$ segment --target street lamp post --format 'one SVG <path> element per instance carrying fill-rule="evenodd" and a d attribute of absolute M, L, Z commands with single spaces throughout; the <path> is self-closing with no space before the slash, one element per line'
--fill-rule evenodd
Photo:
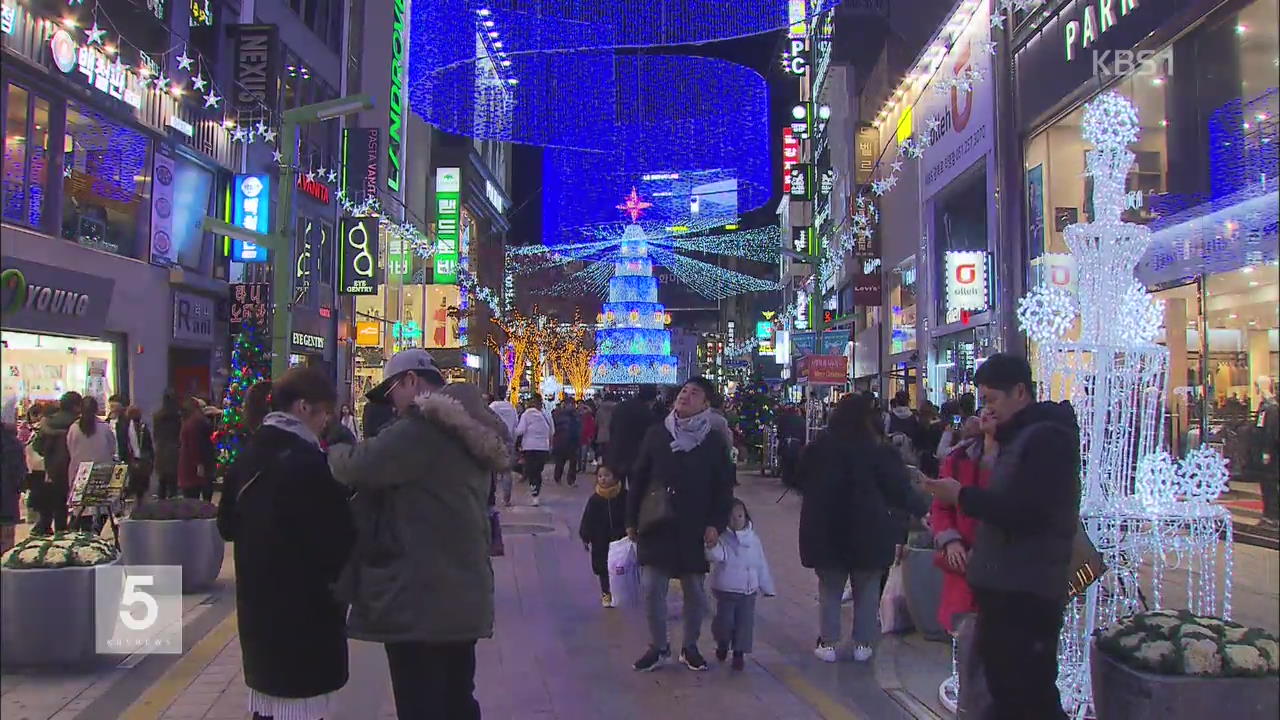
<path fill-rule="evenodd" d="M 276 192 L 275 223 L 271 233 L 261 233 L 234 226 L 213 217 L 206 217 L 201 225 L 203 230 L 267 247 L 271 256 L 272 278 L 272 313 L 271 376 L 278 377 L 287 370 L 291 336 L 293 275 L 288 271 L 291 265 L 292 205 L 296 172 L 294 167 L 297 151 L 297 130 L 302 125 L 323 121 L 374 108 L 369 95 L 361 94 L 294 108 L 283 113 L 281 131 L 281 164 Z"/>

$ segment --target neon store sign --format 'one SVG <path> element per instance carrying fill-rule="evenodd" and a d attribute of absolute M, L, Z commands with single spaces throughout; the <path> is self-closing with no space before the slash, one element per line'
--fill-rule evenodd
<path fill-rule="evenodd" d="M 50 55 L 56 68 L 67 75 L 77 70 L 83 75 L 90 86 L 137 109 L 141 107 L 142 89 L 139 78 L 116 57 L 110 60 L 100 48 L 79 45 L 66 30 L 58 30 L 50 38 Z"/>
<path fill-rule="evenodd" d="M 1095 3 L 1086 3 L 1080 20 L 1071 20 L 1064 24 L 1063 29 L 1067 62 L 1074 60 L 1079 52 L 1088 48 L 1096 42 L 1098 38 L 1117 24 L 1120 20 L 1138 7 L 1140 0 L 1099 0 Z"/>
<path fill-rule="evenodd" d="M 268 198 L 271 178 L 265 174 L 240 174 L 235 177 L 233 201 L 233 224 L 247 230 L 264 233 L 268 232 L 270 217 L 270 206 Z M 254 243 L 237 239 L 233 243 L 232 260 L 239 262 L 265 262 L 268 258 L 268 249 Z"/>
<path fill-rule="evenodd" d="M 388 159 L 387 187 L 392 191 L 399 191 L 401 174 L 401 154 L 404 105 L 403 70 L 405 58 L 405 0 L 393 0 L 392 55 L 391 81 L 389 98 Z"/>
<path fill-rule="evenodd" d="M 437 284 L 453 284 L 458 282 L 460 203 L 460 168 L 438 168 L 436 172 L 436 247 L 434 262 L 433 282 Z"/>

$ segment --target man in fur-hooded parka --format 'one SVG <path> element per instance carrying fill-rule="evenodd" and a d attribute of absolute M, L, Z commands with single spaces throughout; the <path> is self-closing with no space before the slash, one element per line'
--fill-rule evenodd
<path fill-rule="evenodd" d="M 357 492 L 352 501 L 357 525 L 358 544 L 342 584 L 352 603 L 348 626 L 349 637 L 378 642 L 467 643 L 493 635 L 493 575 L 489 558 L 491 531 L 487 504 L 491 473 L 510 467 L 511 453 L 501 420 L 488 409 L 475 385 L 453 384 L 418 395 L 399 409 L 399 417 L 373 437 L 358 444 L 339 444 L 330 448 L 329 461 L 334 477 Z"/>

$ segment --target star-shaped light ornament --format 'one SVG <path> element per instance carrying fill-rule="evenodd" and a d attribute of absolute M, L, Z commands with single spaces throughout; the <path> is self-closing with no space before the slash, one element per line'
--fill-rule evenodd
<path fill-rule="evenodd" d="M 170 79 L 162 72 L 158 74 L 154 80 L 155 87 L 162 90 L 167 89 L 170 83 Z"/>
<path fill-rule="evenodd" d="M 902 160 L 896 160 L 890 165 L 894 173 L 900 172 L 903 166 Z"/>
<path fill-rule="evenodd" d="M 282 152 L 277 149 L 272 152 L 273 161 L 278 164 L 282 162 L 283 157 Z"/>
<path fill-rule="evenodd" d="M 87 43 L 91 45 L 96 44 L 101 44 L 103 36 L 105 35 L 106 31 L 101 29 L 95 20 L 90 29 L 83 31 L 86 37 Z"/>
<path fill-rule="evenodd" d="M 205 103 L 204 108 L 217 108 L 222 98 L 217 95 L 215 91 L 211 89 L 209 93 L 203 96 Z"/>
<path fill-rule="evenodd" d="M 335 195 L 338 201 L 343 204 L 344 208 L 346 205 L 346 195 L 344 189 L 338 189 Z"/>
<path fill-rule="evenodd" d="M 936 116 L 931 116 L 927 119 L 926 124 L 929 131 L 932 132 L 936 131 L 941 125 L 941 120 Z"/>
<path fill-rule="evenodd" d="M 197 74 L 191 77 L 191 82 L 194 90 L 198 92 L 203 92 L 208 83 L 201 75 Z"/>
<path fill-rule="evenodd" d="M 184 49 L 181 55 L 176 58 L 179 70 L 188 70 L 195 60 L 189 57 L 186 53 Z"/>
<path fill-rule="evenodd" d="M 305 175 L 306 179 L 310 182 L 314 182 L 315 178 L 315 174 L 314 171 L 308 171 Z"/>
<path fill-rule="evenodd" d="M 322 177 L 326 176 L 328 170 L 325 166 L 321 166 L 317 169 L 316 174 Z"/>
<path fill-rule="evenodd" d="M 268 128 L 264 121 L 259 120 L 254 127 L 254 131 L 265 138 Z"/>
<path fill-rule="evenodd" d="M 998 43 L 988 40 L 983 40 L 978 42 L 979 51 L 988 54 L 995 54 L 998 47 Z"/>
<path fill-rule="evenodd" d="M 273 142 L 278 134 L 276 130 L 269 128 L 262 133 L 264 141 L 269 142 Z"/>
<path fill-rule="evenodd" d="M 330 183 L 336 182 L 338 175 L 337 171 L 334 169 L 330 169 L 327 174 L 327 178 Z"/>
<path fill-rule="evenodd" d="M 1005 18 L 1003 14 L 999 12 L 991 14 L 990 21 L 991 28 L 996 29 L 994 28 L 1002 29 L 1004 28 Z"/>
<path fill-rule="evenodd" d="M 243 142 L 246 138 L 247 134 L 244 128 L 237 126 L 232 132 L 232 138 L 234 142 Z"/>
<path fill-rule="evenodd" d="M 883 181 L 877 180 L 872 182 L 872 192 L 878 196 L 882 196 L 886 190 Z"/>

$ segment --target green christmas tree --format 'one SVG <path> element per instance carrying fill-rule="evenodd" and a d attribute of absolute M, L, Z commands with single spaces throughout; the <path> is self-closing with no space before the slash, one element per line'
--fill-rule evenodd
<path fill-rule="evenodd" d="M 234 336 L 234 344 L 231 355 L 231 369 L 220 427 L 215 433 L 213 439 L 218 450 L 218 463 L 223 470 L 234 462 L 243 446 L 248 434 L 244 410 L 245 395 L 258 382 L 269 380 L 270 359 L 266 347 L 262 344 L 259 331 L 247 324 L 244 329 Z"/>
<path fill-rule="evenodd" d="M 737 412 L 737 427 L 749 448 L 758 451 L 763 447 L 764 428 L 773 423 L 777 401 L 771 394 L 768 385 L 758 373 L 751 380 L 742 384 L 734 395 L 734 402 Z"/>

